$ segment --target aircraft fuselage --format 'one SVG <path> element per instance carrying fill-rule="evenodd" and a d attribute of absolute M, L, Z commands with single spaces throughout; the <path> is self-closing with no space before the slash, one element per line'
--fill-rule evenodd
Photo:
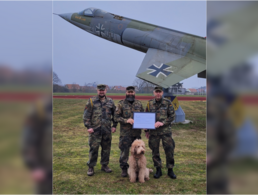
<path fill-rule="evenodd" d="M 69 22 L 82 29 L 94 35 L 98 36 L 102 38 L 116 43 L 145 53 L 151 48 L 185 56 L 205 64 L 206 56 L 206 40 L 205 38 L 174 30 L 151 24 L 132 19 L 106 12 L 102 10 L 93 8 L 89 8 L 92 14 L 87 15 L 88 9 L 78 13 L 62 14 L 58 15 L 60 16 Z"/>

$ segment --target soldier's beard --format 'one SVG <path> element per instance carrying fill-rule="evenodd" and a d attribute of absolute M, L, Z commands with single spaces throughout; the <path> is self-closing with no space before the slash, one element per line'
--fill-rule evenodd
<path fill-rule="evenodd" d="M 158 101 L 162 100 L 161 99 L 161 97 L 156 97 L 155 99 Z"/>
<path fill-rule="evenodd" d="M 126 95 L 126 100 L 130 102 L 133 102 L 135 99 L 135 95 Z"/>
<path fill-rule="evenodd" d="M 98 96 L 101 98 L 104 98 L 105 96 L 106 95 L 102 94 Z"/>

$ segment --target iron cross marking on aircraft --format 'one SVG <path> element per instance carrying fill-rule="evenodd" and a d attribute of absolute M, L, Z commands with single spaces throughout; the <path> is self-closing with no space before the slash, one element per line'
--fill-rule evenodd
<path fill-rule="evenodd" d="M 79 12 L 59 14 L 58 15 L 70 23 L 94 35 L 127 47 L 146 53 L 137 73 L 137 77 L 157 85 L 167 88 L 180 81 L 205 70 L 206 70 L 206 38 L 179 31 L 162 27 L 157 25 L 147 23 L 121 16 L 116 15 L 97 8 L 87 8 Z M 163 63 L 176 64 L 176 67 L 172 67 Z M 104 24 L 108 24 L 104 28 Z M 161 80 L 160 75 L 163 75 Z"/>
<path fill-rule="evenodd" d="M 96 32 L 99 32 L 99 35 L 103 36 L 103 33 L 105 36 L 105 30 L 104 32 L 105 29 L 103 25 L 103 24 L 98 23 L 98 26 L 96 26 Z"/>
<path fill-rule="evenodd" d="M 155 77 L 159 77 L 157 76 L 162 75 L 166 77 L 172 73 L 174 71 L 169 70 L 167 70 L 171 67 L 165 64 L 160 64 L 162 65 L 158 66 L 154 64 L 152 65 L 147 69 L 152 71 L 148 73 L 146 73 Z"/>

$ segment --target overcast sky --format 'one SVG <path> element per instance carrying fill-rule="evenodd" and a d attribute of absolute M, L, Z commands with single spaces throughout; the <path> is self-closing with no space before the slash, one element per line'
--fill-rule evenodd
<path fill-rule="evenodd" d="M 43 65 L 45 67 L 51 67 L 52 53 L 52 2 L 16 2 L 0 1 L 0 22 L 1 26 L 0 31 L 0 65 L 7 65 L 15 69 L 21 70 L 29 66 L 35 68 Z"/>
<path fill-rule="evenodd" d="M 110 85 L 120 85 L 125 86 L 132 85 L 138 70 L 146 54 L 141 52 L 125 47 L 90 34 L 83 30 L 67 22 L 59 16 L 53 15 L 53 70 L 57 73 L 63 84 L 69 84 L 76 83 L 82 85 L 93 81 Z M 193 34 L 204 37 L 206 36 L 206 2 L 132 2 L 88 2 L 53 2 L 53 12 L 58 14 L 63 13 L 69 13 L 81 11 L 86 8 L 91 7 L 99 8 L 108 12 L 149 23 Z M 195 75 L 190 78 L 183 80 L 184 86 L 186 88 L 206 86 L 206 79 L 200 79 Z"/>

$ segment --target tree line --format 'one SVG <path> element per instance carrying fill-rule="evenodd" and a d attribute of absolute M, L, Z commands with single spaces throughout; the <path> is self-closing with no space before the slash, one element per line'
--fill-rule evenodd
<path fill-rule="evenodd" d="M 87 83 L 86 82 L 84 86 L 79 86 L 79 85 L 75 83 L 64 86 L 63 87 L 62 82 L 61 80 L 55 72 L 53 72 L 53 92 L 83 92 L 87 93 L 96 92 L 96 88 L 97 83 Z M 152 93 L 153 89 L 155 86 L 155 85 L 141 79 L 137 78 L 136 78 L 133 83 L 132 85 L 135 86 L 137 93 Z M 111 93 L 118 93 L 125 92 L 125 90 L 123 91 L 119 90 L 109 89 L 108 92 Z M 92 84 L 96 87 L 92 87 L 91 86 Z"/>

